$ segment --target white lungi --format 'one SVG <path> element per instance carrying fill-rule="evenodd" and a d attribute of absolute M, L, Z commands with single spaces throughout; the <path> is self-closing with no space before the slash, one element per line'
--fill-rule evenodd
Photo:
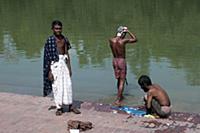
<path fill-rule="evenodd" d="M 59 109 L 61 108 L 63 104 L 68 105 L 72 104 L 72 84 L 70 75 L 69 70 L 66 63 L 67 55 L 59 55 L 59 61 L 57 62 L 52 62 L 51 65 L 51 70 L 54 77 L 54 82 L 53 80 L 52 87 L 53 91 L 54 99 L 57 109 Z"/>

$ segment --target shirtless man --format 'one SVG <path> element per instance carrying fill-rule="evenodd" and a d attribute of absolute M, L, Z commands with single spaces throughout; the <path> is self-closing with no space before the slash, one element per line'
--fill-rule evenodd
<path fill-rule="evenodd" d="M 141 86 L 142 90 L 148 94 L 144 96 L 145 106 L 147 110 L 147 114 L 155 114 L 162 118 L 165 118 L 169 116 L 171 112 L 171 105 L 169 97 L 165 90 L 158 85 L 156 84 L 152 84 L 151 80 L 148 76 L 144 75 L 143 75 L 139 78 L 138 83 Z"/>
<path fill-rule="evenodd" d="M 114 58 L 113 59 L 113 65 L 115 76 L 115 77 L 117 80 L 117 85 L 118 91 L 117 98 L 115 102 L 116 105 L 120 105 L 123 98 L 124 82 L 125 84 L 126 77 L 126 73 L 127 69 L 126 62 L 125 57 L 126 59 L 125 45 L 128 43 L 132 43 L 136 42 L 136 38 L 134 34 L 129 31 L 127 27 L 120 26 L 117 30 L 117 33 L 115 37 L 110 39 L 109 41 L 112 52 Z M 129 37 L 126 38 L 127 32 L 129 36 Z"/>
<path fill-rule="evenodd" d="M 56 115 L 61 115 L 63 112 L 63 105 L 69 105 L 69 110 L 79 115 L 80 111 L 75 108 L 72 107 L 72 101 L 73 103 L 72 94 L 72 87 L 71 76 L 72 74 L 70 62 L 70 57 L 68 51 L 71 47 L 69 42 L 67 38 L 65 38 L 62 34 L 62 24 L 60 21 L 56 20 L 52 22 L 52 27 L 53 35 L 48 38 L 45 44 L 44 51 L 44 79 L 44 96 L 47 96 L 53 89 L 54 100 L 57 108 Z"/>

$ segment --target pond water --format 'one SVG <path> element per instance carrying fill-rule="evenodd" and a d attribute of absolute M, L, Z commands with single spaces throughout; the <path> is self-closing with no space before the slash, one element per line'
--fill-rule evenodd
<path fill-rule="evenodd" d="M 116 82 L 114 78 L 112 66 L 112 56 L 108 41 L 108 39 L 114 36 L 116 32 L 116 28 L 121 25 L 127 26 L 129 30 L 136 34 L 138 42 L 133 45 L 129 43 L 126 48 L 127 55 L 128 73 L 127 77 L 129 85 L 125 87 L 125 104 L 132 105 L 141 105 L 143 93 L 137 84 L 137 80 L 141 74 L 146 74 L 150 76 L 153 82 L 161 85 L 168 93 L 170 97 L 175 111 L 200 112 L 200 52 L 200 24 L 200 1 L 196 0 L 170 0 L 164 1 L 154 0 L 150 1 L 140 0 L 127 0 L 123 1 L 115 0 L 103 0 L 99 1 L 91 0 L 58 0 L 60 1 L 52 0 L 36 0 L 32 1 L 20 0 L 16 1 L 12 0 L 0 0 L 0 16 L 1 20 L 0 27 L 0 91 L 42 96 L 42 76 L 43 54 L 43 47 L 47 37 L 52 34 L 51 27 L 51 23 L 54 19 L 58 19 L 62 21 L 64 26 L 63 32 L 70 40 L 72 47 L 70 54 L 72 62 L 74 98 L 78 100 L 99 101 L 97 102 L 112 103 L 117 93 Z"/>

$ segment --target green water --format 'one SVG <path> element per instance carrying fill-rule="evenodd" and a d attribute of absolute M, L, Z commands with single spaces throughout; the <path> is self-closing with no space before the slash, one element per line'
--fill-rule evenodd
<path fill-rule="evenodd" d="M 158 83 L 166 89 L 172 101 L 173 107 L 175 111 L 185 111 L 200 112 L 200 100 L 199 96 L 200 82 L 200 38 L 200 0 L 169 0 L 165 1 L 157 0 L 126 0 L 122 1 L 116 0 L 57 0 L 36 0 L 32 1 L 24 0 L 0 0 L 0 16 L 1 20 L 0 27 L 0 91 L 42 96 L 42 77 L 43 49 L 44 43 L 48 36 L 52 34 L 51 27 L 52 20 L 57 19 L 61 20 L 64 26 L 63 32 L 69 39 L 72 45 L 70 52 L 72 60 L 74 99 L 112 103 L 116 95 L 116 81 L 114 78 L 112 66 L 112 57 L 108 41 L 109 38 L 114 36 L 117 27 L 121 25 L 127 26 L 130 30 L 136 34 L 138 41 L 135 45 L 127 45 L 128 80 L 129 84 L 125 89 L 125 103 L 129 105 L 135 105 L 142 104 L 141 98 L 143 94 L 136 81 L 141 74 L 149 74 L 154 83 Z"/>

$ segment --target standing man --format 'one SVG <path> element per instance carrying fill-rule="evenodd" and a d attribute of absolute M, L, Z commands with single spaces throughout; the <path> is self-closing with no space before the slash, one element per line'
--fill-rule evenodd
<path fill-rule="evenodd" d="M 55 103 L 57 108 L 56 115 L 61 115 L 63 112 L 63 105 L 69 105 L 69 111 L 72 111 L 77 114 L 81 112 L 80 111 L 72 107 L 72 101 L 73 103 L 72 94 L 72 85 L 71 78 L 72 74 L 70 62 L 70 57 L 68 51 L 71 47 L 69 42 L 67 38 L 65 38 L 62 34 L 62 24 L 60 21 L 56 20 L 52 22 L 52 27 L 53 35 L 48 38 L 45 44 L 44 49 L 44 62 L 43 66 L 44 86 L 43 95 L 46 96 L 50 94 L 53 89 L 53 94 Z"/>
<path fill-rule="evenodd" d="M 134 34 L 129 31 L 127 27 L 120 26 L 117 30 L 117 33 L 115 37 L 110 39 L 109 41 L 112 52 L 114 58 L 113 59 L 113 65 L 115 76 L 116 80 L 117 78 L 117 83 L 118 91 L 117 98 L 115 102 L 116 105 L 120 105 L 122 100 L 123 100 L 123 95 L 124 85 L 126 78 L 127 69 L 126 62 L 125 57 L 126 59 L 125 45 L 128 43 L 132 43 L 136 42 L 136 38 Z M 129 36 L 127 39 L 126 36 L 128 32 Z"/>

